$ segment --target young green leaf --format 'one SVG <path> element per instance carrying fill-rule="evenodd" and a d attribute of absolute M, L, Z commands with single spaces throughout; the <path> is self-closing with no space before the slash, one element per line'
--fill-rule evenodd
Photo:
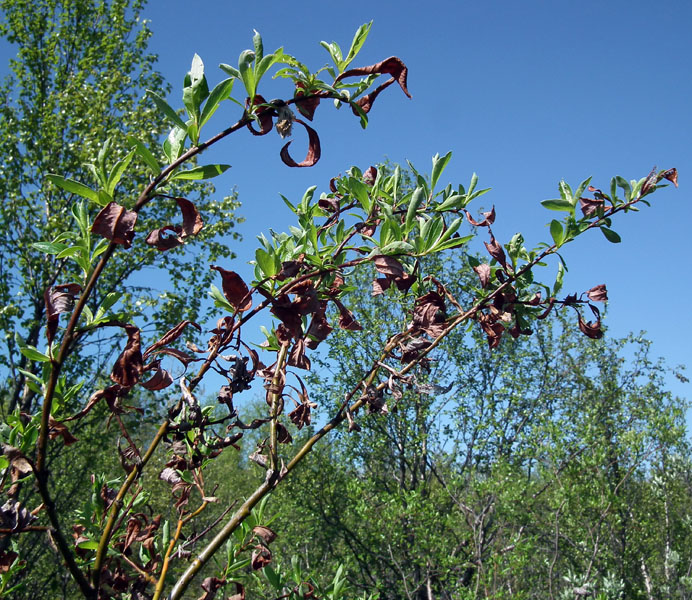
<path fill-rule="evenodd" d="M 158 175 L 161 170 L 161 166 L 159 162 L 147 147 L 141 142 L 132 136 L 128 136 L 128 142 L 134 146 L 135 153 L 142 158 L 145 163 L 152 173 Z"/>
<path fill-rule="evenodd" d="M 32 247 L 46 254 L 57 254 L 61 252 L 67 248 L 67 244 L 52 242 L 38 242 L 30 244 Z"/>
<path fill-rule="evenodd" d="M 604 226 L 601 226 L 600 229 L 608 241 L 612 243 L 621 243 L 621 237 L 614 231 Z"/>
<path fill-rule="evenodd" d="M 556 220 L 552 220 L 550 224 L 550 232 L 554 242 L 557 247 L 561 246 L 564 240 L 564 231 L 562 226 L 560 222 Z"/>
<path fill-rule="evenodd" d="M 542 201 L 541 200 L 541 204 L 546 208 L 550 210 L 559 211 L 572 212 L 574 208 L 571 202 L 567 200 L 563 199 L 551 199 Z"/>
<path fill-rule="evenodd" d="M 372 26 L 373 20 L 368 23 L 364 24 L 359 27 L 355 34 L 346 58 L 341 65 L 341 70 L 346 68 L 358 54 L 366 40 Z"/>
<path fill-rule="evenodd" d="M 425 193 L 422 187 L 417 187 L 413 193 L 408 207 L 405 222 L 405 230 L 407 233 L 411 231 L 415 222 L 418 210 L 425 200 Z"/>
<path fill-rule="evenodd" d="M 185 131 L 187 130 L 187 125 L 182 119 L 168 103 L 156 93 L 150 90 L 147 90 L 147 94 L 154 102 L 159 110 L 175 125 L 179 128 Z"/>
<path fill-rule="evenodd" d="M 135 149 L 132 149 L 122 160 L 118 161 L 109 174 L 106 190 L 107 193 L 112 196 L 116 187 L 129 165 L 135 153 Z"/>
<path fill-rule="evenodd" d="M 174 174 L 170 179 L 187 180 L 196 180 L 209 179 L 217 176 L 223 173 L 230 168 L 230 165 L 222 164 L 210 164 L 212 165 L 199 166 L 186 171 L 180 171 Z"/>
<path fill-rule="evenodd" d="M 431 192 L 433 192 L 439 178 L 449 162 L 452 156 L 452 152 L 451 151 L 442 157 L 437 154 L 433 157 L 432 162 L 433 164 L 432 169 L 431 180 L 430 184 Z"/>
<path fill-rule="evenodd" d="M 90 200 L 98 204 L 99 202 L 98 197 L 98 193 L 90 188 L 74 180 L 65 178 L 59 175 L 49 174 L 46 177 L 51 183 L 68 192 L 75 194 Z"/>
<path fill-rule="evenodd" d="M 232 91 L 234 80 L 233 78 L 229 78 L 222 81 L 214 87 L 205 103 L 201 113 L 199 124 L 200 129 L 211 117 L 215 112 L 221 102 L 229 97 Z"/>

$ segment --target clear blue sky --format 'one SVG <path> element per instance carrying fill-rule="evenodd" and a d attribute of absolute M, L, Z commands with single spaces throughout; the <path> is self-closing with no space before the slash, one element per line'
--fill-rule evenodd
<path fill-rule="evenodd" d="M 630 179 L 646 176 L 653 166 L 679 168 L 681 188 L 661 190 L 653 198 L 653 207 L 617 220 L 614 225 L 624 242 L 610 245 L 597 231 L 564 249 L 569 268 L 565 291 L 582 291 L 606 282 L 610 298 L 607 323 L 613 337 L 646 329 L 656 356 L 664 356 L 670 365 L 689 363 L 692 355 L 692 323 L 689 306 L 692 289 L 690 261 L 692 214 L 688 183 L 692 178 L 692 81 L 689 70 L 692 59 L 692 4 L 688 2 L 596 1 L 462 1 L 338 3 L 325 0 L 263 4 L 219 1 L 153 0 L 145 12 L 154 32 L 151 49 L 159 54 L 161 71 L 176 87 L 170 101 L 181 107 L 179 91 L 194 52 L 203 58 L 212 84 L 225 76 L 215 67 L 221 62 L 236 64 L 239 51 L 250 47 L 253 28 L 261 32 L 266 50 L 281 47 L 315 69 L 329 58 L 318 42 L 335 40 L 347 48 L 358 25 L 374 19 L 371 34 L 355 66 L 369 64 L 396 54 L 409 66 L 410 101 L 392 87 L 375 103 L 366 132 L 349 113 L 321 105 L 314 124 L 322 138 L 323 158 L 313 169 L 288 169 L 279 161 L 279 136 L 253 138 L 244 132 L 225 142 L 210 158 L 234 165 L 217 183 L 220 191 L 237 185 L 246 222 L 240 228 L 247 242 L 270 227 L 283 232 L 292 221 L 278 194 L 297 199 L 313 183 L 325 190 L 329 179 L 354 164 L 364 168 L 385 158 L 400 162 L 410 159 L 418 168 L 429 169 L 431 155 L 452 150 L 455 155 L 444 176 L 449 182 L 466 184 L 475 170 L 482 186 L 494 188 L 483 203 L 496 205 L 498 216 L 494 232 L 503 243 L 520 230 L 530 245 L 550 238 L 545 224 L 555 215 L 540 207 L 540 200 L 556 197 L 558 181 L 562 178 L 575 185 L 591 174 L 595 185 L 606 189 L 613 174 Z M 234 269 L 249 275 L 251 253 L 241 252 Z M 211 124 L 220 127 L 238 117 L 229 109 L 216 115 Z M 691 387 L 670 378 L 670 388 L 679 395 L 689 396 Z M 290 94 L 281 84 L 266 88 L 266 98 Z M 306 143 L 300 133 L 291 148 L 300 161 Z"/>
<path fill-rule="evenodd" d="M 595 185 L 605 188 L 616 173 L 628 179 L 644 177 L 653 166 L 679 168 L 681 188 L 661 190 L 653 197 L 654 207 L 618 220 L 614 226 L 624 240 L 619 246 L 608 243 L 597 231 L 564 249 L 570 269 L 564 291 L 582 291 L 606 282 L 610 298 L 607 323 L 613 337 L 645 329 L 655 352 L 671 365 L 691 362 L 692 348 L 690 237 L 692 210 L 689 193 L 692 176 L 692 80 L 689 73 L 692 60 L 692 3 L 680 1 L 498 1 L 374 2 L 350 3 L 318 1 L 252 3 L 215 0 L 151 0 L 144 13 L 154 33 L 150 49 L 159 55 L 159 68 L 175 88 L 168 101 L 181 108 L 181 83 L 195 52 L 203 58 L 211 85 L 227 76 L 215 67 L 222 62 L 236 64 L 239 52 L 250 47 L 253 29 L 261 31 L 267 51 L 280 46 L 315 69 L 328 62 L 319 40 L 336 41 L 347 48 L 358 25 L 374 19 L 370 37 L 354 66 L 370 64 L 395 54 L 408 64 L 411 101 L 392 86 L 376 102 L 366 132 L 349 112 L 322 105 L 314 124 L 322 139 L 323 159 L 313 169 L 288 169 L 277 156 L 283 142 L 275 135 L 257 138 L 240 131 L 209 153 L 208 162 L 228 162 L 234 167 L 216 181 L 220 195 L 237 185 L 246 222 L 240 228 L 251 251 L 238 247 L 239 260 L 227 266 L 250 278 L 255 235 L 270 228 L 283 231 L 292 221 L 278 194 L 297 199 L 310 184 L 325 190 L 330 178 L 355 164 L 363 169 L 386 158 L 428 170 L 432 154 L 453 151 L 454 156 L 442 183 L 466 183 L 475 170 L 482 186 L 494 189 L 482 199 L 486 207 L 495 203 L 498 216 L 494 231 L 503 244 L 518 230 L 530 246 L 550 238 L 546 225 L 555 214 L 540 207 L 540 200 L 555 197 L 561 177 L 574 185 L 591 174 Z M 229 102 L 208 124 L 208 134 L 239 118 Z M 260 90 L 268 99 L 291 94 L 282 80 Z M 670 388 L 679 395 L 690 396 L 690 387 L 670 378 Z M 301 131 L 291 148 L 299 161 L 306 146 Z M 2 43 L 0 50 L 6 57 L 12 49 Z"/>

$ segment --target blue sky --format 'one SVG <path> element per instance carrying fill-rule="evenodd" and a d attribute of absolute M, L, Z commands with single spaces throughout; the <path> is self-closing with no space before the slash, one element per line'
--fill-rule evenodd
<path fill-rule="evenodd" d="M 371 35 L 354 66 L 368 65 L 395 54 L 409 66 L 410 101 L 394 86 L 377 99 L 365 132 L 348 110 L 336 111 L 325 102 L 318 110 L 314 124 L 322 139 L 322 160 L 312 169 L 288 169 L 278 159 L 282 141 L 275 134 L 256 139 L 243 130 L 209 151 L 202 161 L 231 163 L 232 169 L 215 180 L 219 195 L 237 187 L 246 221 L 240 227 L 247 246 L 237 246 L 238 260 L 226 266 L 250 280 L 255 235 L 270 228 L 285 231 L 292 221 L 278 193 L 297 200 L 311 184 L 325 191 L 330 178 L 355 165 L 364 169 L 386 158 L 402 164 L 408 159 L 421 170 L 428 171 L 432 154 L 454 152 L 441 183 L 466 184 L 475 171 L 482 186 L 494 189 L 482 199 L 485 208 L 496 205 L 495 235 L 503 243 L 520 230 L 529 246 L 551 239 L 546 224 L 556 215 L 541 207 L 540 200 L 556 197 L 560 178 L 574 185 L 591 175 L 595 186 L 607 188 L 612 175 L 633 179 L 647 175 L 653 166 L 679 168 L 681 188 L 661 190 L 652 198 L 653 206 L 614 222 L 624 242 L 613 246 L 596 231 L 563 249 L 569 268 L 564 292 L 580 292 L 606 282 L 610 298 L 607 323 L 613 337 L 646 329 L 655 356 L 662 356 L 672 365 L 691 362 L 692 326 L 688 307 L 692 284 L 689 256 L 692 213 L 688 182 L 692 173 L 692 80 L 688 74 L 692 55 L 692 3 L 679 1 L 474 1 L 336 3 L 323 0 L 264 4 L 215 0 L 152 0 L 143 13 L 154 33 L 149 49 L 159 55 L 158 67 L 174 88 L 168 101 L 181 108 L 182 81 L 195 52 L 203 58 L 211 86 L 227 76 L 216 67 L 220 63 L 237 64 L 238 53 L 252 45 L 253 28 L 261 32 L 266 51 L 280 46 L 316 70 L 329 60 L 319 41 L 335 41 L 347 49 L 358 25 L 373 20 Z M 208 136 L 238 119 L 237 107 L 226 102 L 206 127 Z M 270 81 L 259 91 L 268 98 L 291 95 L 287 81 Z M 300 161 L 307 144 L 301 131 L 292 145 L 292 154 Z M 690 386 L 670 377 L 670 388 L 679 395 L 690 396 Z M 14 51 L 2 43 L 3 65 Z M 542 277 L 551 280 L 557 267 L 554 263 Z"/>
<path fill-rule="evenodd" d="M 564 291 L 583 291 L 602 282 L 609 286 L 608 328 L 614 337 L 644 330 L 654 343 L 652 352 L 672 365 L 690 362 L 692 327 L 688 306 L 692 285 L 689 257 L 692 216 L 688 182 L 692 171 L 692 84 L 690 79 L 692 4 L 684 2 L 594 1 L 396 2 L 342 3 L 319 1 L 259 4 L 209 0 L 195 5 L 182 0 L 152 1 L 144 13 L 154 32 L 150 48 L 159 55 L 159 68 L 175 87 L 169 101 L 179 107 L 181 83 L 195 52 L 203 58 L 211 84 L 226 76 L 215 67 L 222 62 L 236 64 L 239 52 L 250 47 L 254 28 L 262 34 L 266 50 L 281 47 L 315 69 L 329 59 L 319 40 L 336 41 L 347 48 L 358 25 L 374 19 L 370 37 L 354 66 L 371 64 L 394 54 L 409 66 L 410 101 L 393 86 L 376 101 L 366 132 L 349 112 L 322 105 L 314 122 L 322 140 L 323 158 L 313 169 L 288 169 L 279 161 L 279 136 L 254 138 L 242 131 L 209 154 L 208 161 L 229 162 L 233 168 L 216 181 L 220 193 L 236 185 L 243 203 L 241 213 L 247 220 L 240 228 L 247 243 L 267 228 L 284 231 L 292 221 L 278 194 L 297 199 L 312 184 L 325 191 L 330 178 L 353 165 L 363 168 L 387 158 L 398 163 L 410 159 L 419 169 L 428 170 L 432 154 L 453 151 L 453 158 L 442 179 L 465 185 L 474 171 L 479 174 L 481 186 L 494 188 L 482 201 L 487 208 L 494 203 L 498 214 L 494 233 L 503 244 L 518 230 L 531 245 L 550 238 L 546 225 L 555 215 L 541 207 L 540 200 L 556 197 L 558 181 L 563 178 L 574 186 L 590 175 L 597 187 L 607 188 L 612 175 L 638 180 L 653 168 L 678 167 L 681 187 L 661 190 L 652 198 L 653 206 L 614 222 L 624 242 L 613 246 L 596 231 L 564 248 L 569 268 Z M 238 119 L 230 103 L 211 120 L 209 133 Z M 252 253 L 238 248 L 239 260 L 231 267 L 250 278 Z M 284 82 L 270 82 L 264 93 L 266 98 L 290 95 Z M 679 395 L 689 396 L 689 387 L 670 377 L 670 388 Z M 291 149 L 299 161 L 306 144 L 299 133 Z M 552 278 L 556 265 L 542 277 Z"/>

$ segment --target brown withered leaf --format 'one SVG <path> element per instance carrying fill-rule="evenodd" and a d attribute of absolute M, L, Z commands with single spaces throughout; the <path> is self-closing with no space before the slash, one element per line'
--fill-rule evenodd
<path fill-rule="evenodd" d="M 289 419 L 296 425 L 299 430 L 303 428 L 302 427 L 311 423 L 311 403 L 306 402 L 300 404 L 292 411 L 288 415 Z"/>
<path fill-rule="evenodd" d="M 247 286 L 241 277 L 235 271 L 229 271 L 213 264 L 210 268 L 218 271 L 222 277 L 222 288 L 224 295 L 231 305 L 239 312 L 245 311 L 250 309 L 252 305 L 252 299 Z"/>
<path fill-rule="evenodd" d="M 245 592 L 245 588 L 241 583 L 235 582 L 236 589 L 236 593 L 231 596 L 226 599 L 228 600 L 246 600 Z"/>
<path fill-rule="evenodd" d="M 261 545 L 257 545 L 254 550 L 252 554 L 251 561 L 251 565 L 253 570 L 258 570 L 263 568 L 271 563 L 272 558 L 272 554 L 270 550 L 266 547 Z"/>
<path fill-rule="evenodd" d="M 8 499 L 5 504 L 0 507 L 0 527 L 15 531 L 22 530 L 36 520 L 36 516 L 31 514 L 31 512 L 14 499 Z"/>
<path fill-rule="evenodd" d="M 600 284 L 587 291 L 587 295 L 589 299 L 593 301 L 604 302 L 608 302 L 607 291 L 605 284 Z"/>
<path fill-rule="evenodd" d="M 491 270 L 490 265 L 483 263 L 473 267 L 473 269 L 477 274 L 479 278 L 482 288 L 486 288 L 490 280 Z"/>
<path fill-rule="evenodd" d="M 47 323 L 46 330 L 46 335 L 49 343 L 52 343 L 57 329 L 60 314 L 72 311 L 75 297 L 81 293 L 82 288 L 79 284 L 71 283 L 47 288 L 44 294 L 44 300 L 46 308 Z"/>
<path fill-rule="evenodd" d="M 412 98 L 407 88 L 407 78 L 408 70 L 402 60 L 397 57 L 393 56 L 371 66 L 350 69 L 339 75 L 336 80 L 337 82 L 349 77 L 376 74 L 387 74 L 391 75 L 393 80 L 397 81 L 401 88 L 408 98 Z M 387 84 L 394 82 L 390 80 Z"/>
<path fill-rule="evenodd" d="M 175 341 L 180 337 L 187 326 L 191 325 L 201 332 L 202 330 L 201 326 L 194 322 L 189 320 L 184 320 L 168 331 L 162 337 L 147 348 L 143 355 L 145 359 L 154 352 L 154 351 Z"/>
<path fill-rule="evenodd" d="M 145 241 L 149 245 L 155 246 L 159 251 L 165 251 L 174 248 L 183 244 L 186 237 L 195 236 L 200 232 L 203 227 L 203 222 L 195 204 L 186 198 L 176 197 L 175 199 L 181 211 L 183 218 L 183 225 L 167 225 L 158 229 L 151 231 L 148 235 Z M 165 232 L 170 232 L 172 235 L 165 236 Z"/>
<path fill-rule="evenodd" d="M 65 425 L 55 419 L 51 416 L 49 416 L 49 438 L 54 439 L 61 436 L 66 447 L 78 441 L 77 437 L 74 437 Z"/>
<path fill-rule="evenodd" d="M 257 536 L 262 540 L 265 545 L 271 544 L 276 538 L 277 534 L 269 528 L 265 526 L 258 526 L 253 527 L 253 534 Z"/>
<path fill-rule="evenodd" d="M 19 555 L 12 551 L 8 550 L 0 551 L 0 573 L 7 573 L 10 569 Z"/>
<path fill-rule="evenodd" d="M 282 262 L 280 271 L 273 277 L 279 281 L 283 281 L 289 278 L 295 277 L 300 271 L 304 264 L 302 257 L 301 260 L 296 260 L 286 261 Z"/>
<path fill-rule="evenodd" d="M 437 291 L 431 291 L 416 299 L 413 314 L 413 327 L 424 331 L 433 338 L 435 338 L 442 334 L 446 328 L 446 312 L 444 299 Z"/>
<path fill-rule="evenodd" d="M 184 243 L 182 237 L 182 227 L 168 225 L 152 231 L 148 234 L 145 240 L 146 244 L 153 246 L 160 251 L 166 251 L 182 245 Z M 166 235 L 167 231 L 171 233 L 171 235 Z"/>
<path fill-rule="evenodd" d="M 293 440 L 291 435 L 287 428 L 281 423 L 277 423 L 277 441 L 282 444 L 290 444 Z"/>
<path fill-rule="evenodd" d="M 384 278 L 376 278 L 373 282 L 371 295 L 375 296 L 383 294 L 390 286 L 392 282 L 390 279 Z"/>
<path fill-rule="evenodd" d="M 128 210 L 114 202 L 110 202 L 97 215 L 91 228 L 91 232 L 102 236 L 114 243 L 124 245 L 126 249 L 130 247 L 135 233 L 134 229 L 137 218 L 137 213 Z"/>
<path fill-rule="evenodd" d="M 417 338 L 409 341 L 401 347 L 402 352 L 401 361 L 403 363 L 408 363 L 416 360 L 423 351 L 430 347 L 432 343 L 429 341 L 421 338 Z"/>
<path fill-rule="evenodd" d="M 362 111 L 366 114 L 370 112 L 375 101 L 379 94 L 394 83 L 395 79 L 391 78 L 377 87 L 373 91 L 355 101 L 355 104 L 360 107 Z M 358 116 L 358 112 L 353 106 L 352 111 L 354 115 Z"/>
<path fill-rule="evenodd" d="M 154 373 L 152 377 L 146 381 L 140 382 L 143 387 L 151 391 L 155 391 L 163 389 L 169 386 L 174 382 L 170 374 L 167 370 L 161 368 L 160 361 L 154 361 L 149 370 L 154 370 Z"/>
<path fill-rule="evenodd" d="M 403 277 L 405 273 L 403 266 L 397 259 L 391 256 L 379 255 L 374 258 L 373 262 L 377 271 L 390 278 Z"/>
<path fill-rule="evenodd" d="M 581 331 L 588 337 L 592 339 L 599 339 L 603 337 L 603 332 L 601 328 L 600 312 L 595 306 L 588 304 L 596 319 L 595 323 L 591 321 L 587 322 L 582 318 L 581 312 L 577 311 L 578 317 L 578 325 Z"/>
<path fill-rule="evenodd" d="M 226 580 L 215 577 L 208 577 L 203 580 L 201 587 L 205 593 L 196 600 L 214 600 L 218 591 L 226 584 Z"/>
<path fill-rule="evenodd" d="M 346 308 L 340 300 L 334 297 L 333 301 L 338 308 L 340 314 L 339 319 L 339 327 L 342 329 L 352 331 L 360 331 L 364 329 L 355 319 L 350 310 Z"/>
<path fill-rule="evenodd" d="M 128 340 L 125 348 L 116 361 L 111 374 L 111 379 L 117 384 L 126 388 L 130 388 L 137 384 L 142 372 L 143 364 L 140 341 L 140 330 L 136 326 L 125 324 L 123 326 L 128 335 Z"/>
<path fill-rule="evenodd" d="M 319 199 L 318 204 L 319 207 L 329 212 L 338 213 L 340 210 L 340 201 L 338 198 L 330 197 L 324 197 Z"/>
<path fill-rule="evenodd" d="M 495 208 L 494 205 L 490 211 L 482 213 L 484 218 L 480 221 L 476 221 L 470 214 L 467 210 L 464 210 L 468 221 L 471 225 L 479 227 L 487 227 L 493 224 L 496 217 Z"/>
<path fill-rule="evenodd" d="M 175 199 L 181 211 L 183 218 L 182 233 L 182 237 L 195 236 L 202 230 L 204 224 L 198 211 L 194 203 L 187 199 L 180 197 L 176 197 Z"/>
<path fill-rule="evenodd" d="M 590 217 L 597 214 L 599 209 L 605 207 L 605 201 L 602 199 L 593 198 L 595 199 L 581 197 L 583 198 L 579 198 L 580 208 L 582 212 L 585 217 Z"/>
<path fill-rule="evenodd" d="M 294 93 L 294 98 L 296 101 L 295 105 L 299 112 L 309 120 L 312 121 L 316 110 L 320 102 L 320 97 L 312 94 L 306 97 L 305 91 L 306 87 L 305 83 L 301 81 L 297 81 L 295 85 L 296 89 Z"/>
<path fill-rule="evenodd" d="M 86 415 L 101 399 L 105 399 L 111 411 L 115 414 L 121 414 L 124 412 L 118 399 L 127 395 L 129 389 L 116 384 L 107 388 L 95 392 L 89 399 L 87 403 L 81 411 L 63 421 L 69 421 L 78 419 Z"/>
<path fill-rule="evenodd" d="M 304 338 L 298 338 L 295 343 L 289 355 L 288 361 L 288 365 L 296 367 L 301 369 L 310 370 L 311 366 L 310 360 L 308 358 L 305 354 L 305 343 Z"/>
<path fill-rule="evenodd" d="M 489 254 L 501 265 L 505 268 L 507 267 L 506 258 L 504 251 L 502 247 L 496 240 L 493 234 L 491 232 L 491 239 L 490 243 L 484 241 L 484 244 Z"/>
<path fill-rule="evenodd" d="M 252 121 L 248 122 L 247 127 L 253 135 L 259 136 L 268 134 L 272 130 L 273 124 L 272 118 L 274 111 L 268 107 L 258 107 L 255 112 L 260 124 L 260 131 L 255 130 L 252 125 Z M 260 95 L 255 95 L 253 105 L 266 104 L 264 97 Z M 250 104 L 249 98 L 247 98 L 245 104 L 246 110 Z"/>
<path fill-rule="evenodd" d="M 204 360 L 201 358 L 196 358 L 185 352 L 181 350 L 174 348 L 168 348 L 164 347 L 149 353 L 157 355 L 160 354 L 165 354 L 173 357 L 180 361 L 183 365 L 187 367 L 190 362 L 194 362 Z"/>
<path fill-rule="evenodd" d="M 313 315 L 306 334 L 308 338 L 306 341 L 306 346 L 311 349 L 315 349 L 331 332 L 332 328 L 327 321 L 326 316 L 327 301 L 320 301 L 320 305 L 317 311 Z"/>
<path fill-rule="evenodd" d="M 317 132 L 303 121 L 295 118 L 295 122 L 304 126 L 308 134 L 309 142 L 308 150 L 305 159 L 297 164 L 290 155 L 288 151 L 291 141 L 287 142 L 280 151 L 280 157 L 285 164 L 290 167 L 310 167 L 316 164 L 319 160 L 321 156 L 321 150 L 320 141 Z"/>
<path fill-rule="evenodd" d="M 372 187 L 375 183 L 377 178 L 378 172 L 377 168 L 374 166 L 370 166 L 363 174 L 363 182 Z"/>
<path fill-rule="evenodd" d="M 665 179 L 672 182 L 677 189 L 678 185 L 678 173 L 676 168 L 672 168 L 664 171 L 659 175 L 659 179 Z"/>
<path fill-rule="evenodd" d="M 361 398 L 366 400 L 369 414 L 381 414 L 383 415 L 388 413 L 388 408 L 384 398 L 384 391 L 378 389 L 374 386 L 370 384 L 366 389 Z"/>

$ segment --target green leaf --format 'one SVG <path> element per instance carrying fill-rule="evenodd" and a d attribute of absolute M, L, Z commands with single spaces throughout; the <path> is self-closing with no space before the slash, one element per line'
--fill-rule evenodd
<path fill-rule="evenodd" d="M 612 243 L 621 243 L 621 237 L 614 231 L 604 226 L 601 226 L 600 229 L 608 241 Z"/>
<path fill-rule="evenodd" d="M 456 238 L 452 238 L 447 240 L 439 243 L 432 249 L 437 252 L 443 251 L 448 249 L 457 248 L 467 243 L 475 237 L 474 235 L 469 235 Z"/>
<path fill-rule="evenodd" d="M 347 185 L 352 194 L 354 195 L 361 205 L 364 211 L 369 214 L 372 206 L 367 185 L 358 179 L 351 177 L 347 180 Z"/>
<path fill-rule="evenodd" d="M 342 70 L 346 68 L 358 54 L 367 38 L 373 22 L 372 20 L 368 23 L 364 24 L 359 27 L 355 34 L 345 61 L 341 65 Z"/>
<path fill-rule="evenodd" d="M 443 232 L 444 224 L 442 217 L 438 215 L 428 221 L 424 227 L 426 233 L 421 232 L 421 234 L 424 238 L 426 252 L 431 249 L 437 244 Z"/>
<path fill-rule="evenodd" d="M 36 348 L 30 345 L 27 345 L 20 348 L 20 352 L 26 357 L 30 360 L 34 361 L 45 362 L 49 362 L 50 358 L 45 354 L 41 352 Z"/>
<path fill-rule="evenodd" d="M 632 189 L 630 183 L 621 176 L 615 176 L 615 180 L 618 187 L 622 188 L 625 196 L 625 201 L 630 201 L 632 198 Z"/>
<path fill-rule="evenodd" d="M 574 207 L 570 201 L 562 199 L 552 199 L 548 200 L 541 201 L 541 204 L 546 208 L 550 210 L 559 211 L 572 212 Z"/>
<path fill-rule="evenodd" d="M 90 188 L 74 180 L 65 178 L 58 175 L 50 174 L 45 177 L 55 185 L 66 191 L 73 193 L 97 203 L 98 203 L 98 193 Z"/>
<path fill-rule="evenodd" d="M 563 200 L 569 201 L 571 205 L 575 204 L 571 188 L 563 179 L 559 183 L 559 189 L 560 195 Z"/>
<path fill-rule="evenodd" d="M 156 93 L 150 90 L 147 90 L 146 94 L 153 100 L 157 107 L 174 125 L 187 132 L 187 125 L 182 119 L 168 103 Z"/>
<path fill-rule="evenodd" d="M 411 244 L 407 242 L 401 241 L 396 241 L 388 244 L 383 247 L 374 250 L 374 255 L 379 254 L 391 255 L 404 254 L 411 254 L 415 252 L 415 250 Z"/>
<path fill-rule="evenodd" d="M 232 91 L 234 80 L 233 78 L 229 78 L 222 81 L 214 87 L 203 107 L 200 118 L 200 129 L 211 117 L 215 112 L 221 102 L 229 97 Z"/>
<path fill-rule="evenodd" d="M 452 209 L 461 209 L 465 207 L 465 201 L 467 197 L 466 195 L 454 194 L 449 196 L 440 204 L 434 209 L 437 211 L 444 211 Z"/>
<path fill-rule="evenodd" d="M 181 128 L 177 126 L 172 129 L 163 144 L 163 150 L 170 163 L 174 162 L 180 155 L 182 151 L 184 142 L 187 136 L 188 128 L 186 124 L 185 127 Z"/>
<path fill-rule="evenodd" d="M 550 232 L 554 242 L 558 248 L 560 247 L 564 239 L 564 231 L 562 226 L 560 222 L 556 220 L 552 220 L 550 224 Z"/>
<path fill-rule="evenodd" d="M 77 546 L 80 548 L 90 550 L 96 550 L 98 547 L 98 542 L 95 540 L 85 540 L 87 541 L 80 542 Z"/>
<path fill-rule="evenodd" d="M 405 222 L 405 229 L 406 233 L 411 231 L 415 222 L 418 210 L 426 198 L 423 188 L 417 187 L 413 192 L 407 211 Z"/>
<path fill-rule="evenodd" d="M 231 313 L 235 313 L 235 309 L 228 301 L 219 289 L 215 285 L 211 284 L 210 289 L 208 293 L 210 297 L 214 300 L 214 304 L 217 308 L 221 308 Z"/>
<path fill-rule="evenodd" d="M 145 163 L 154 174 L 158 175 L 161 170 L 161 166 L 156 158 L 148 148 L 141 142 L 134 137 L 130 136 L 127 141 L 131 144 L 134 145 L 135 153 L 143 159 Z"/>
<path fill-rule="evenodd" d="M 250 50 L 244 50 L 239 57 L 239 69 L 240 75 L 246 89 L 247 94 L 251 101 L 254 99 L 255 93 L 255 79 L 253 70 L 249 67 L 255 58 L 255 53 Z"/>
<path fill-rule="evenodd" d="M 255 252 L 255 260 L 265 278 L 266 277 L 270 277 L 276 274 L 279 270 L 280 265 L 277 264 L 278 262 L 276 255 L 261 248 L 258 248 Z"/>
<path fill-rule="evenodd" d="M 565 268 L 561 259 L 558 265 L 558 270 L 553 288 L 553 295 L 557 295 L 562 288 L 564 279 L 565 272 Z"/>
<path fill-rule="evenodd" d="M 30 244 L 32 247 L 46 254 L 57 254 L 63 251 L 69 245 L 60 243 L 52 242 L 38 242 Z"/>
<path fill-rule="evenodd" d="M 239 70 L 232 66 L 227 64 L 223 63 L 219 65 L 219 68 L 228 74 L 237 79 L 241 79 L 241 75 Z"/>
<path fill-rule="evenodd" d="M 112 196 L 116 187 L 129 165 L 135 153 L 135 149 L 132 149 L 122 160 L 118 161 L 109 174 L 106 190 L 107 193 Z"/>
<path fill-rule="evenodd" d="M 437 154 L 432 158 L 433 165 L 432 170 L 430 187 L 432 193 L 442 173 L 451 159 L 452 153 L 451 151 L 442 157 Z"/>
<path fill-rule="evenodd" d="M 263 42 L 260 34 L 257 30 L 253 30 L 254 32 L 253 40 L 253 44 L 255 51 L 256 61 L 261 61 L 263 57 Z"/>
<path fill-rule="evenodd" d="M 187 180 L 196 180 L 209 179 L 217 176 L 223 173 L 230 168 L 230 165 L 220 164 L 214 164 L 210 165 L 201 166 L 185 171 L 180 171 L 174 174 L 170 179 Z"/>
<path fill-rule="evenodd" d="M 276 572 L 270 565 L 266 565 L 263 570 L 263 572 L 267 578 L 269 582 L 277 591 L 281 591 L 282 584 L 281 583 L 281 578 Z"/>
<path fill-rule="evenodd" d="M 584 192 L 590 183 L 592 178 L 593 177 L 590 177 L 583 181 L 582 181 L 575 193 L 574 198 L 576 199 L 575 204 L 576 206 L 576 201 L 577 201 L 583 196 Z"/>
<path fill-rule="evenodd" d="M 71 257 L 76 255 L 82 252 L 85 246 L 73 246 L 64 249 L 64 250 L 57 254 L 56 258 L 60 258 Z"/>

